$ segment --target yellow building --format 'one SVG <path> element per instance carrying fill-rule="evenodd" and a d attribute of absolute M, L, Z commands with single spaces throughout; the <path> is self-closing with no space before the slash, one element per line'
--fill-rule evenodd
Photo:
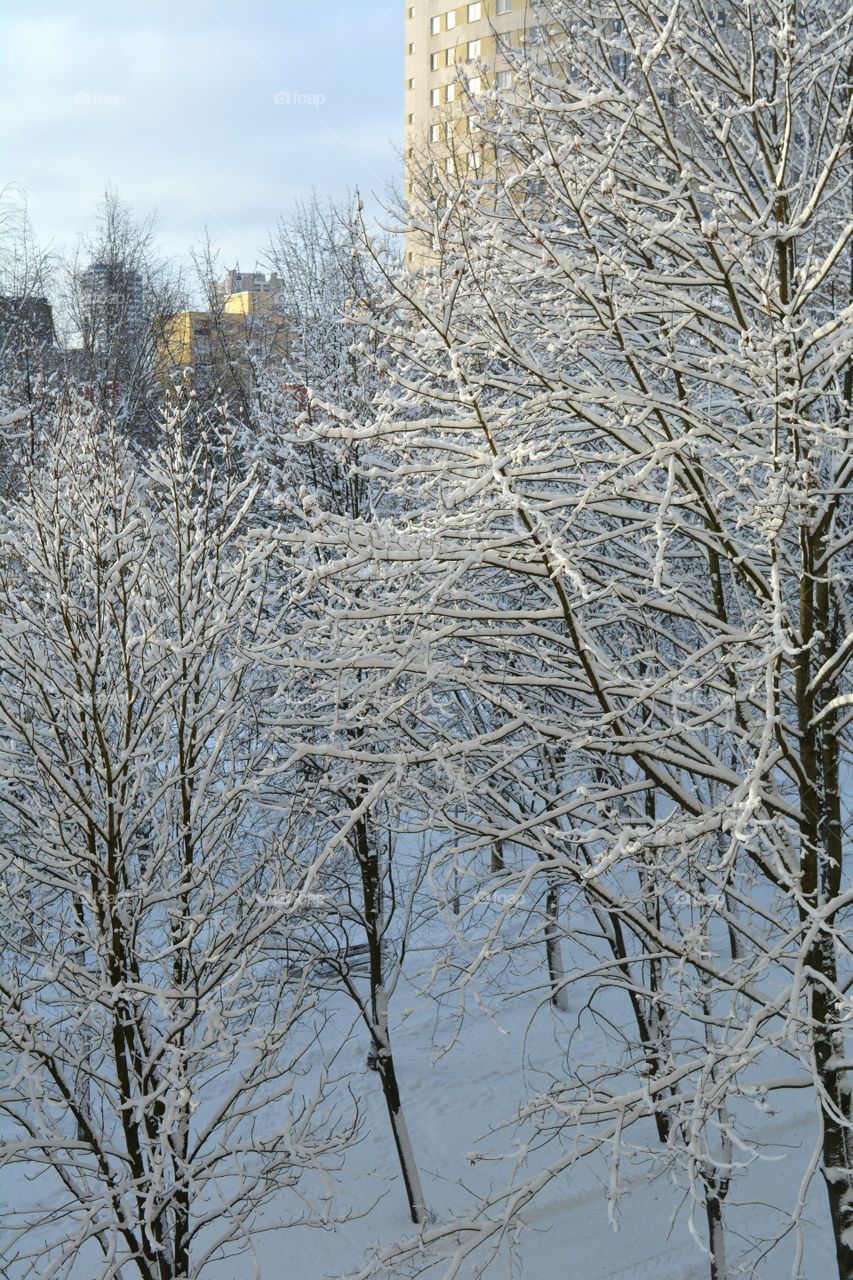
<path fill-rule="evenodd" d="M 170 375 L 192 369 L 195 379 L 206 379 L 208 375 L 215 377 L 241 357 L 248 333 L 246 318 L 238 312 L 228 313 L 223 312 L 185 311 L 177 313 L 164 322 L 161 344 L 161 364 L 165 374 Z"/>
<path fill-rule="evenodd" d="M 287 355 L 294 335 L 289 321 L 279 310 L 280 294 L 267 291 L 242 290 L 228 295 L 223 300 L 222 314 L 228 323 L 241 323 L 243 340 L 250 345 L 255 359 L 262 358 L 264 363 L 279 361 Z"/>
<path fill-rule="evenodd" d="M 281 294 L 282 282 L 274 271 L 268 276 L 261 272 L 246 272 L 236 267 L 225 273 L 223 280 L 218 283 L 215 289 L 215 294 L 221 305 L 230 295 L 245 293 L 250 294 L 253 300 L 273 304 Z"/>
<path fill-rule="evenodd" d="M 491 79 L 509 68 L 500 50 L 505 41 L 519 48 L 536 33 L 537 6 L 528 0 L 477 0 L 473 3 L 452 4 L 445 0 L 421 0 L 406 5 L 405 32 L 405 137 L 407 145 L 418 146 L 427 139 L 432 125 L 443 115 L 442 109 L 460 101 L 460 73 L 465 76 L 471 92 L 477 93 L 484 74 Z"/>
<path fill-rule="evenodd" d="M 277 378 L 287 355 L 292 335 L 287 320 L 275 311 L 273 298 L 267 293 L 245 290 L 224 296 L 220 306 L 210 311 L 185 311 L 177 313 L 165 321 L 159 343 L 159 365 L 163 382 L 169 384 L 178 376 L 190 377 L 195 388 L 220 391 L 232 399 L 243 401 L 251 392 L 261 372 L 269 369 Z"/>
<path fill-rule="evenodd" d="M 258 293 L 247 290 L 226 294 L 222 304 L 223 314 L 240 315 L 247 318 L 255 317 L 266 322 L 276 317 L 276 298 L 266 293 Z"/>
<path fill-rule="evenodd" d="M 163 324 L 163 332 L 160 344 L 160 362 L 164 374 L 174 371 L 181 371 L 199 364 L 204 364 L 209 360 L 210 344 L 210 318 L 208 312 L 194 311 L 183 311 L 170 316 Z"/>

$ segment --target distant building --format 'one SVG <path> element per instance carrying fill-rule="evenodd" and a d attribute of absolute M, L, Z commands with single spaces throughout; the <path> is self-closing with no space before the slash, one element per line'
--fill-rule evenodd
<path fill-rule="evenodd" d="M 252 291 L 247 289 L 228 293 L 222 298 L 222 311 L 226 314 L 252 317 L 267 318 L 274 314 L 275 296 L 265 292 Z"/>
<path fill-rule="evenodd" d="M 222 306 L 223 317 L 234 318 L 239 317 L 244 323 L 244 335 L 256 355 L 261 351 L 268 358 L 282 358 L 288 353 L 294 336 L 292 324 L 279 310 L 280 290 L 257 290 L 246 289 L 225 295 Z M 270 279 L 277 282 L 277 276 Z"/>
<path fill-rule="evenodd" d="M 45 297 L 0 295 L 0 346 L 7 346 L 12 339 L 16 342 L 27 340 L 40 346 L 55 347 L 56 341 L 52 307 Z"/>
<path fill-rule="evenodd" d="M 225 273 L 223 280 L 219 282 L 216 292 L 219 303 L 224 305 L 228 298 L 235 295 L 248 294 L 252 301 L 252 310 L 258 303 L 274 307 L 279 299 L 282 288 L 282 282 L 275 272 L 267 276 L 260 272 L 241 272 L 238 267 Z"/>
<path fill-rule="evenodd" d="M 246 294 L 229 295 L 222 310 L 178 312 L 167 319 L 158 342 L 158 366 L 161 383 L 168 386 L 178 378 L 189 379 L 197 391 L 220 392 L 238 403 L 253 392 L 260 368 L 279 368 L 287 352 L 290 334 L 286 322 L 273 315 L 259 313 Z"/>
<path fill-rule="evenodd" d="M 514 75 L 506 52 L 526 49 L 539 43 L 543 7 L 534 0 L 477 0 L 471 3 L 451 4 L 446 0 L 420 0 L 405 4 L 404 52 L 404 141 L 406 193 L 410 202 L 417 200 L 424 177 L 441 172 L 462 176 L 480 169 L 482 157 L 476 136 L 470 130 L 471 103 L 487 88 L 509 89 Z M 422 258 L 426 245 L 409 236 L 406 257 L 412 263 Z"/>
<path fill-rule="evenodd" d="M 144 287 L 141 273 L 121 262 L 95 262 L 82 271 L 78 278 L 78 318 L 84 348 L 93 352 L 112 348 L 117 341 L 133 343 L 134 336 L 141 332 L 144 322 Z"/>
<path fill-rule="evenodd" d="M 476 96 L 485 85 L 484 79 L 490 83 L 507 84 L 511 73 L 503 50 L 508 47 L 522 48 L 538 40 L 537 11 L 540 6 L 530 0 L 477 0 L 473 3 L 448 4 L 447 0 L 420 0 L 405 5 L 405 136 L 407 147 L 417 147 L 425 141 L 443 141 L 447 120 L 464 121 L 466 94 Z"/>
<path fill-rule="evenodd" d="M 241 323 L 225 322 L 220 332 L 215 322 L 212 328 L 210 312 L 204 311 L 182 311 L 173 315 L 165 322 L 161 346 L 161 367 L 164 374 L 168 375 L 189 370 L 196 374 L 212 372 L 215 365 L 220 363 L 221 336 L 237 339 L 243 334 Z"/>
<path fill-rule="evenodd" d="M 276 378 L 287 356 L 292 334 L 290 325 L 278 310 L 282 286 L 277 274 L 267 276 L 260 272 L 242 272 L 236 268 L 227 272 L 211 293 L 210 311 L 192 310 L 177 312 L 165 320 L 158 342 L 158 367 L 161 384 L 170 385 L 178 378 L 188 379 L 195 390 L 225 395 L 234 403 L 245 405 L 256 389 L 260 371 L 271 371 Z"/>

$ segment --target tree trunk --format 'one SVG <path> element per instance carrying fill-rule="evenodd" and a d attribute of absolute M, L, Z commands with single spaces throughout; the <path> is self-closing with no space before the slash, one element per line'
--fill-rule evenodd
<path fill-rule="evenodd" d="M 400 1093 L 390 1041 L 387 994 L 384 983 L 382 941 L 385 928 L 381 875 L 378 850 L 369 835 L 367 817 L 360 817 L 354 826 L 354 844 L 361 874 L 364 906 L 363 917 L 368 949 L 370 989 L 370 1029 L 372 1044 L 405 1189 L 411 1218 L 416 1225 L 426 1221 L 427 1215 L 419 1174 L 411 1141 L 402 1108 Z M 360 795 L 367 792 L 367 779 L 359 779 Z"/>
<path fill-rule="evenodd" d="M 403 1179 L 412 1223 L 420 1225 L 426 1221 L 427 1214 L 422 1187 L 411 1141 L 403 1112 L 388 1028 L 387 1009 L 387 999 L 384 986 L 380 984 L 372 994 L 372 1008 L 374 1020 L 372 1031 L 378 1071 Z"/>
<path fill-rule="evenodd" d="M 723 1217 L 723 1202 L 712 1180 L 706 1183 L 706 1194 L 705 1201 L 709 1247 L 711 1256 L 710 1273 L 711 1280 L 728 1280 L 726 1256 L 726 1241 Z"/>
<path fill-rule="evenodd" d="M 812 534 L 804 528 L 801 535 L 800 624 L 803 645 L 796 659 L 795 682 L 798 726 L 801 734 L 800 917 L 804 931 L 812 926 L 814 914 L 839 895 L 842 883 L 843 855 L 836 700 L 839 692 L 835 679 L 819 681 L 815 690 L 813 660 L 818 669 L 842 639 L 833 620 L 828 576 L 817 571 L 825 556 L 825 540 L 821 533 Z M 836 944 L 832 935 L 835 919 L 828 917 L 804 955 L 805 985 L 811 1025 L 812 1060 L 818 1085 L 823 1135 L 822 1167 L 834 1236 L 839 1280 L 853 1280 L 853 1138 L 851 1134 L 851 1094 L 848 1074 L 843 1065 L 846 1058 L 841 1013 L 838 1003 Z"/>
<path fill-rule="evenodd" d="M 839 1280 L 853 1280 L 853 1148 L 851 1133 L 851 1107 L 850 1088 L 846 1071 L 834 1065 L 843 1060 L 840 1039 L 833 1029 L 838 1013 L 834 996 L 821 981 L 811 983 L 809 1006 L 812 1021 L 816 1029 L 813 1034 L 813 1050 L 815 1070 L 820 1083 L 820 1096 L 823 1130 L 822 1171 L 826 1187 L 835 1243 Z M 809 952 L 807 965 L 816 972 L 834 983 L 835 959 L 831 939 L 823 938 Z"/>

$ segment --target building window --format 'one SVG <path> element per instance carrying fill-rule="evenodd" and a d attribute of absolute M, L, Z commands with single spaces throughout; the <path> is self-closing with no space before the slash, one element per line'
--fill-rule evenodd
<path fill-rule="evenodd" d="M 415 83 L 414 78 L 409 78 L 408 83 L 408 89 L 413 91 Z"/>
<path fill-rule="evenodd" d="M 475 3 L 469 3 L 467 7 L 467 20 L 471 22 L 480 20 L 482 15 L 482 4 L 479 2 Z"/>
<path fill-rule="evenodd" d="M 511 72 L 508 70 L 500 70 L 496 72 L 495 79 L 495 85 L 497 89 L 505 89 L 510 87 L 511 83 Z"/>
<path fill-rule="evenodd" d="M 448 104 L 455 100 L 456 92 L 456 86 L 454 82 L 446 86 L 445 93 L 445 100 Z"/>
<path fill-rule="evenodd" d="M 440 33 L 441 29 L 441 20 L 440 16 L 436 16 L 431 19 L 431 34 L 436 35 Z"/>
<path fill-rule="evenodd" d="M 497 0 L 496 5 L 496 14 L 500 15 L 508 13 L 512 11 L 512 0 Z"/>
<path fill-rule="evenodd" d="M 415 52 L 415 43 L 411 41 L 408 45 L 408 51 L 409 55 L 413 55 Z"/>
<path fill-rule="evenodd" d="M 468 82 L 468 90 L 473 97 L 481 92 L 481 80 L 479 76 L 475 76 L 470 78 Z"/>
<path fill-rule="evenodd" d="M 435 122 L 430 128 L 430 142 L 438 142 L 441 137 L 441 126 Z"/>
<path fill-rule="evenodd" d="M 481 40 L 478 39 L 467 41 L 467 57 L 468 61 L 480 58 L 481 54 Z"/>
<path fill-rule="evenodd" d="M 455 172 L 454 159 L 451 155 L 445 158 L 444 170 L 445 174 L 451 175 Z"/>
<path fill-rule="evenodd" d="M 430 91 L 430 98 L 431 106 L 435 107 L 440 104 L 440 89 L 435 88 Z"/>
<path fill-rule="evenodd" d="M 454 65 L 456 51 L 454 47 L 448 47 L 445 53 L 445 65 L 450 66 Z"/>
<path fill-rule="evenodd" d="M 454 8 L 446 14 L 446 29 L 449 31 L 456 27 L 456 12 Z"/>
<path fill-rule="evenodd" d="M 439 69 L 440 63 L 440 54 L 437 52 L 433 52 L 430 56 L 430 66 L 433 71 Z"/>
<path fill-rule="evenodd" d="M 471 165 L 476 171 L 481 167 L 482 161 L 482 154 L 478 151 L 476 152 L 471 152 L 469 157 Z"/>
<path fill-rule="evenodd" d="M 454 125 L 452 121 L 447 121 L 445 125 L 445 137 L 448 142 L 452 140 L 454 135 Z"/>
<path fill-rule="evenodd" d="M 410 6 L 408 11 L 408 15 L 411 20 L 415 17 L 415 6 Z"/>
<path fill-rule="evenodd" d="M 414 125 L 415 117 L 413 113 L 409 113 L 407 119 L 408 125 Z"/>

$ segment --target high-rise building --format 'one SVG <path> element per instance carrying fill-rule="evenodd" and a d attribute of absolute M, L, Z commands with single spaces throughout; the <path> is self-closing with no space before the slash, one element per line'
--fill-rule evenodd
<path fill-rule="evenodd" d="M 410 199 L 416 196 L 419 175 L 423 175 L 426 155 L 430 164 L 457 168 L 469 151 L 471 167 L 479 165 L 479 154 L 472 140 L 466 140 L 469 103 L 488 85 L 498 88 L 510 86 L 512 73 L 506 54 L 507 48 L 521 49 L 536 42 L 538 35 L 536 0 L 477 0 L 473 3 L 455 4 L 448 0 L 418 0 L 405 6 L 405 123 L 406 191 Z M 410 261 L 419 256 L 417 246 L 410 240 L 406 250 Z"/>
<path fill-rule="evenodd" d="M 507 42 L 518 48 L 536 34 L 537 5 L 529 0 L 477 0 L 473 3 L 453 4 L 446 0 L 417 0 L 406 5 L 405 32 L 405 135 L 407 144 L 416 146 L 428 138 L 433 125 L 440 122 L 447 113 L 444 109 L 460 99 L 460 76 L 465 78 L 472 93 L 478 93 L 483 70 L 492 78 L 508 66 L 500 50 Z"/>
<path fill-rule="evenodd" d="M 142 273 L 120 261 L 99 261 L 93 263 L 80 273 L 78 293 L 79 322 L 84 348 L 92 352 L 102 352 L 121 345 L 127 348 L 133 347 L 142 330 L 144 314 L 144 290 Z"/>

